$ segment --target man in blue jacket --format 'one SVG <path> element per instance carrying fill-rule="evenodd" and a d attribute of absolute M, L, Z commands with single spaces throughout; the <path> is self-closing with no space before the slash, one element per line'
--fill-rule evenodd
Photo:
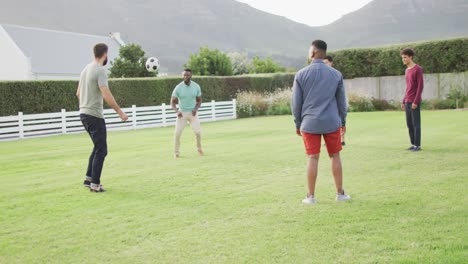
<path fill-rule="evenodd" d="M 346 130 L 347 101 L 344 87 L 342 74 L 338 71 L 326 65 L 323 61 L 326 55 L 327 45 L 323 40 L 316 40 L 312 42 L 309 54 L 312 62 L 309 66 L 301 70 L 296 74 L 293 89 L 292 109 L 295 120 L 296 128 L 296 133 L 303 138 L 308 159 L 307 171 L 308 185 L 308 192 L 306 197 L 302 202 L 306 204 L 316 204 L 315 189 L 318 167 L 318 162 L 320 154 L 321 138 L 323 137 L 325 141 L 328 153 L 331 159 L 333 176 L 335 181 L 337 195 L 336 196 L 336 201 L 347 201 L 351 199 L 350 195 L 345 194 L 343 187 L 342 167 L 340 153 L 342 149 L 341 138 L 341 132 Z"/>

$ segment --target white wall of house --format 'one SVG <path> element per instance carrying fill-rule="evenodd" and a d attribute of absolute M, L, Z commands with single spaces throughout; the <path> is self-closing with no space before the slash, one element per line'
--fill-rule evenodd
<path fill-rule="evenodd" d="M 32 78 L 31 73 L 31 65 L 29 60 L 17 46 L 4 29 L 0 25 L 0 80 L 28 80 Z"/>

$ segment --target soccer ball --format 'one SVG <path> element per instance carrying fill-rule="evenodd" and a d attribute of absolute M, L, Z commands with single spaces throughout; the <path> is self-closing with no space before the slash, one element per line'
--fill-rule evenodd
<path fill-rule="evenodd" d="M 155 72 L 159 69 L 160 65 L 158 58 L 152 57 L 146 61 L 146 69 L 150 72 Z"/>

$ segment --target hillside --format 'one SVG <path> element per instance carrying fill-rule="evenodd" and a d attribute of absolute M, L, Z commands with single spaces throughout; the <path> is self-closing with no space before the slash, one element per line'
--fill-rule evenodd
<path fill-rule="evenodd" d="M 326 32 L 330 32 L 329 38 L 334 48 L 361 47 L 384 45 L 424 40 L 439 39 L 464 36 L 468 36 L 468 1 L 464 0 L 448 0 L 444 1 L 436 0 L 375 0 L 362 8 L 352 13 L 348 14 L 331 24 L 320 28 Z"/>
<path fill-rule="evenodd" d="M 158 56 L 166 70 L 175 74 L 188 59 L 189 54 L 197 51 L 200 46 L 207 46 L 228 51 L 239 51 L 262 56 L 271 55 L 287 66 L 301 67 L 304 63 L 310 41 L 317 38 L 325 39 L 332 49 L 369 46 L 456 36 L 468 35 L 467 0 L 448 0 L 443 2 L 434 0 L 375 0 L 361 9 L 345 16 L 330 25 L 322 27 L 312 27 L 294 22 L 283 17 L 266 13 L 239 2 L 232 0 L 105 0 L 98 1 L 90 0 L 73 1 L 59 0 L 38 1 L 31 0 L 4 0 L 0 12 L 0 23 L 5 23 L 103 35 L 116 31 L 121 32 L 124 41 L 140 43 L 150 56 Z"/>
<path fill-rule="evenodd" d="M 2 4 L 0 11 L 0 22 L 30 26 L 95 34 L 107 34 L 113 31 L 120 31 L 125 41 L 140 43 L 150 55 L 159 57 L 163 64 L 173 72 L 178 70 L 187 59 L 189 54 L 197 51 L 200 46 L 206 46 L 218 48 L 227 51 L 245 51 L 253 54 L 268 55 L 277 55 L 283 57 L 283 61 L 293 61 L 302 56 L 307 50 L 311 36 L 317 35 L 317 30 L 274 15 L 257 10 L 245 4 L 230 0 L 225 1 L 207 0 L 140 0 L 136 1 L 124 0 L 103 0 L 99 1 L 89 0 L 74 1 L 52 0 L 45 1 L 17 0 Z"/>

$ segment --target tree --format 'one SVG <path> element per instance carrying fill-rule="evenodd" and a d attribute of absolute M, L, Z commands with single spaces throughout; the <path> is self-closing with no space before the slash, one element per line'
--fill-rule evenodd
<path fill-rule="evenodd" d="M 271 57 L 267 57 L 267 58 L 263 60 L 262 60 L 258 56 L 254 57 L 251 64 L 249 68 L 249 73 L 253 74 L 264 73 L 269 73 L 284 72 L 287 70 L 286 69 L 273 60 Z"/>
<path fill-rule="evenodd" d="M 147 59 L 143 50 L 140 45 L 136 44 L 128 44 L 121 47 L 119 51 L 119 57 L 112 62 L 111 61 L 110 76 L 112 78 L 125 78 L 148 77 L 156 77 L 158 72 L 150 72 L 146 70 L 145 65 Z"/>
<path fill-rule="evenodd" d="M 237 75 L 248 74 L 249 72 L 249 65 L 250 63 L 247 55 L 248 54 L 244 53 L 233 52 L 228 54 L 228 57 L 231 58 L 233 75 Z"/>
<path fill-rule="evenodd" d="M 233 74 L 232 69 L 232 64 L 230 58 L 226 54 L 222 52 L 217 49 L 211 50 L 207 47 L 201 47 L 198 54 L 191 54 L 189 61 L 185 66 L 191 69 L 194 75 L 209 76 L 207 75 L 216 76 L 230 76 Z"/>

